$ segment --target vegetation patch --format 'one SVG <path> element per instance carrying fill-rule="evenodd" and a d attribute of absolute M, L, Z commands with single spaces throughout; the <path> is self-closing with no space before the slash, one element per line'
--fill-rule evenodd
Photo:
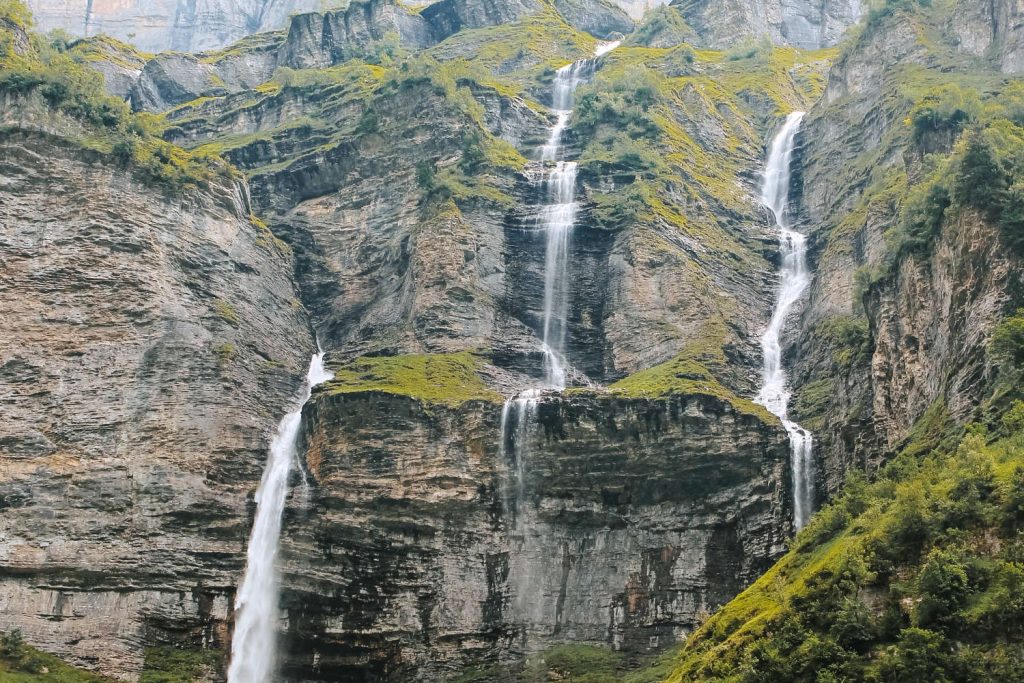
<path fill-rule="evenodd" d="M 321 389 L 328 395 L 336 395 L 369 392 L 381 392 L 411 397 L 423 402 L 454 406 L 470 401 L 502 402 L 502 396 L 489 388 L 478 373 L 484 360 L 468 351 L 459 353 L 362 357 L 348 364 L 331 368 L 336 376 Z"/>
<path fill-rule="evenodd" d="M 710 396 L 728 403 L 738 412 L 756 417 L 767 423 L 778 423 L 777 419 L 762 406 L 739 396 L 721 383 L 708 367 L 717 367 L 724 361 L 720 347 L 714 347 L 713 342 L 709 344 L 693 344 L 674 359 L 628 376 L 610 385 L 608 390 L 625 397 L 655 398 L 676 395 Z"/>
<path fill-rule="evenodd" d="M 160 139 L 157 118 L 146 114 L 132 114 L 126 102 L 105 94 L 102 75 L 83 63 L 91 53 L 76 56 L 74 52 L 65 52 L 66 42 L 60 37 L 50 40 L 36 34 L 30 34 L 30 47 L 26 55 L 14 51 L 15 39 L 11 26 L 22 27 L 27 25 L 23 18 L 27 10 L 21 0 L 6 0 L 0 10 L 0 34 L 0 92 L 28 102 L 38 101 L 53 113 L 68 117 L 83 126 L 81 135 L 65 138 L 71 143 L 106 156 L 116 163 L 130 166 L 140 172 L 143 177 L 176 192 L 190 186 L 206 187 L 218 176 L 234 178 L 234 170 L 221 159 L 209 155 L 189 153 Z"/>
<path fill-rule="evenodd" d="M 495 680 L 507 681 L 511 683 L 549 683 L 556 680 L 565 683 L 661 683 L 671 672 L 672 661 L 669 657 L 631 656 L 602 647 L 572 644 L 555 646 L 530 657 L 521 664 L 509 666 L 482 667 L 468 671 L 453 679 L 453 683 L 489 683 Z"/>
<path fill-rule="evenodd" d="M 170 646 L 148 647 L 145 652 L 143 671 L 138 683 L 192 683 L 198 680 L 207 680 L 219 673 L 224 664 L 224 654 L 217 650 L 193 648 L 189 649 Z"/>
<path fill-rule="evenodd" d="M 961 428 L 952 423 L 942 403 L 937 401 L 917 422 L 901 452 L 870 483 L 856 473 L 848 481 L 841 497 L 815 515 L 788 552 L 773 568 L 704 625 L 684 646 L 670 681 L 938 681 L 948 683 L 1024 680 L 1024 408 L 1020 379 L 1024 366 L 1024 316 L 1012 315 L 997 327 L 989 351 L 999 374 L 993 384 L 998 410 L 979 409 L 980 421 Z"/>
<path fill-rule="evenodd" d="M 56 657 L 33 648 L 25 643 L 20 630 L 16 630 L 0 633 L 0 679 L 6 683 L 113 683 L 113 679 L 108 678 L 69 666 Z"/>

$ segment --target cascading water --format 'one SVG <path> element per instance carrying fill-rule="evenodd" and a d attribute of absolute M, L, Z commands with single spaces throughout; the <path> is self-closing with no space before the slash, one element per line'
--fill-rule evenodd
<path fill-rule="evenodd" d="M 539 210 L 539 221 L 546 235 L 543 323 L 542 333 L 545 386 L 559 391 L 565 388 L 567 376 L 565 354 L 569 300 L 568 271 L 569 243 L 578 208 L 575 195 L 578 166 L 577 162 L 564 160 L 562 138 L 572 114 L 573 100 L 576 89 L 591 77 L 596 67 L 596 59 L 616 48 L 620 42 L 599 44 L 594 58 L 576 61 L 558 70 L 553 83 L 552 106 L 557 119 L 541 152 L 541 161 L 554 164 L 546 170 L 543 182 L 549 203 Z"/>
<path fill-rule="evenodd" d="M 788 228 L 786 214 L 790 185 L 791 165 L 796 136 L 804 116 L 804 112 L 794 112 L 788 116 L 782 128 L 772 142 L 764 174 L 761 201 L 773 214 L 780 237 L 782 263 L 778 298 L 768 327 L 762 338 L 763 360 L 763 384 L 756 401 L 780 418 L 789 435 L 791 446 L 791 462 L 794 496 L 794 522 L 797 529 L 803 528 L 812 510 L 813 500 L 813 478 L 812 463 L 813 441 L 811 433 L 786 417 L 790 395 L 782 362 L 781 337 L 786 320 L 794 305 L 800 298 L 810 282 L 806 259 L 806 236 Z"/>
<path fill-rule="evenodd" d="M 575 188 L 577 173 L 577 162 L 558 161 L 545 180 L 550 203 L 541 210 L 540 218 L 543 223 L 546 236 L 543 324 L 542 336 L 545 366 L 545 383 L 550 389 L 563 390 L 566 385 L 565 348 L 569 302 L 568 264 L 570 237 L 577 211 Z"/>
<path fill-rule="evenodd" d="M 565 389 L 567 376 L 565 354 L 569 302 L 568 271 L 569 242 L 578 207 L 575 198 L 577 163 L 564 160 L 563 134 L 571 117 L 575 90 L 593 75 L 597 58 L 613 50 L 619 42 L 599 44 L 594 58 L 576 61 L 558 70 L 553 83 L 552 104 L 556 120 L 541 151 L 541 160 L 545 165 L 543 182 L 548 202 L 538 210 L 538 222 L 546 236 L 542 338 L 544 358 L 544 389 Z M 518 507 L 522 491 L 527 439 L 541 390 L 534 387 L 506 400 L 502 411 L 500 455 L 509 468 L 511 481 L 505 492 L 503 503 L 510 518 L 518 520 Z"/>
<path fill-rule="evenodd" d="M 593 59 L 580 60 L 558 70 L 553 84 L 552 105 L 556 118 L 540 154 L 543 170 L 542 184 L 547 202 L 536 211 L 538 227 L 544 231 L 546 238 L 544 273 L 543 316 L 541 334 L 544 357 L 544 380 L 541 386 L 528 389 L 505 401 L 501 417 L 500 457 L 509 472 L 501 494 L 504 511 L 526 548 L 536 544 L 536 539 L 529 540 L 529 530 L 524 524 L 522 511 L 525 471 L 531 427 L 535 423 L 538 403 L 542 390 L 563 390 L 567 383 L 567 363 L 565 357 L 569 303 L 568 262 L 570 240 L 578 209 L 576 200 L 577 162 L 566 160 L 562 139 L 572 115 L 574 91 L 594 74 L 597 58 L 617 47 L 619 42 L 600 44 Z M 525 549 L 518 556 L 512 573 L 515 586 L 515 608 L 526 622 L 537 622 L 546 604 L 531 591 L 533 563 L 529 559 L 529 552 Z"/>
<path fill-rule="evenodd" d="M 296 410 L 287 414 L 279 424 L 271 446 L 261 482 L 256 494 L 257 511 L 248 547 L 246 571 L 236 600 L 236 617 L 228 679 L 229 683 L 269 683 L 273 678 L 276 632 L 278 617 L 278 584 L 275 563 L 278 551 L 282 515 L 286 499 L 288 478 L 293 462 L 297 456 L 296 447 L 301 421 L 301 409 L 309 399 L 314 387 L 332 378 L 323 365 L 323 352 L 312 357 L 304 386 L 302 399 Z"/>

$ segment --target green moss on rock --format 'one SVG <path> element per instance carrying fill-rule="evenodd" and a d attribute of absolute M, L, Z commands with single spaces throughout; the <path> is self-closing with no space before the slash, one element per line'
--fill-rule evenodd
<path fill-rule="evenodd" d="M 70 666 L 55 656 L 36 649 L 24 643 L 20 631 L 16 630 L 0 634 L 0 680 L 4 683 L 113 683 L 113 679 L 108 678 Z"/>
<path fill-rule="evenodd" d="M 381 392 L 410 397 L 424 402 L 454 406 L 470 401 L 501 402 L 502 396 L 489 388 L 478 373 L 484 361 L 469 351 L 446 354 L 433 354 L 363 357 L 344 365 L 331 368 L 336 376 L 321 389 L 328 396 L 367 392 Z"/>
<path fill-rule="evenodd" d="M 613 393 L 624 397 L 653 398 L 675 395 L 698 395 L 711 396 L 728 403 L 738 412 L 756 417 L 765 422 L 774 423 L 778 420 L 762 406 L 739 396 L 719 382 L 715 377 L 692 353 L 684 352 L 672 360 L 630 375 L 609 386 Z"/>

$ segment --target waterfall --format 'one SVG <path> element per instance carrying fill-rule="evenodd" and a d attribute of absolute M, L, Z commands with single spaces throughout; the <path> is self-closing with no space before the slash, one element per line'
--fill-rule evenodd
<path fill-rule="evenodd" d="M 516 526 L 519 522 L 518 505 L 521 500 L 524 487 L 525 467 L 528 446 L 529 428 L 534 420 L 539 394 L 539 390 L 527 390 L 515 397 L 506 400 L 502 410 L 500 426 L 501 441 L 499 451 L 500 460 L 505 464 L 509 472 L 509 484 L 504 487 L 503 504 L 505 514 Z"/>
<path fill-rule="evenodd" d="M 619 42 L 599 44 L 594 58 L 577 61 L 558 69 L 553 83 L 552 109 L 556 119 L 540 152 L 542 171 L 540 183 L 545 203 L 536 210 L 537 227 L 545 233 L 544 288 L 542 326 L 540 330 L 543 354 L 543 385 L 529 388 L 506 400 L 501 413 L 499 455 L 507 474 L 501 485 L 502 505 L 511 528 L 525 540 L 526 532 L 522 512 L 529 441 L 536 419 L 538 403 L 543 390 L 564 390 L 567 384 L 566 348 L 570 292 L 569 281 L 569 245 L 578 210 L 576 188 L 578 163 L 565 159 L 566 153 L 562 140 L 571 119 L 574 95 L 577 88 L 592 77 L 597 65 L 597 58 L 613 50 Z M 538 607 L 538 596 L 531 592 L 531 565 L 527 562 L 512 573 L 515 589 L 515 608 L 521 614 L 532 614 Z"/>
<path fill-rule="evenodd" d="M 309 399 L 314 387 L 332 378 L 323 365 L 323 353 L 317 353 L 312 358 L 303 388 L 303 396 L 297 408 L 282 419 L 273 438 L 261 482 L 256 494 L 257 511 L 248 547 L 246 571 L 235 604 L 236 617 L 228 679 L 229 683 L 269 683 L 273 678 L 276 630 L 278 619 L 278 584 L 275 563 L 279 545 L 282 517 L 287 491 L 287 481 L 293 462 L 297 456 L 296 447 L 301 421 L 301 409 Z"/>
<path fill-rule="evenodd" d="M 793 488 L 794 522 L 797 529 L 803 528 L 812 510 L 813 500 L 813 474 L 812 463 L 813 439 L 810 432 L 788 419 L 787 414 L 790 395 L 782 362 L 781 336 L 788 316 L 810 282 L 806 259 L 806 236 L 793 230 L 788 226 L 786 212 L 790 186 L 791 164 L 796 135 L 803 119 L 804 112 L 795 112 L 790 114 L 771 144 L 764 174 L 761 201 L 773 214 L 779 234 L 782 260 L 778 298 L 768 327 L 762 338 L 763 360 L 763 384 L 756 401 L 780 418 L 790 437 Z"/>
<path fill-rule="evenodd" d="M 553 84 L 552 107 L 556 115 L 556 123 L 551 129 L 547 142 L 541 149 L 541 161 L 547 164 L 543 181 L 548 203 L 539 209 L 538 220 L 546 235 L 542 340 L 545 384 L 549 389 L 564 390 L 567 378 L 565 350 L 569 301 L 568 263 L 570 239 L 578 208 L 575 195 L 578 166 L 577 162 L 564 160 L 563 134 L 571 118 L 575 90 L 591 78 L 596 68 L 596 59 L 619 46 L 618 41 L 599 44 L 594 58 L 577 61 L 558 69 Z"/>

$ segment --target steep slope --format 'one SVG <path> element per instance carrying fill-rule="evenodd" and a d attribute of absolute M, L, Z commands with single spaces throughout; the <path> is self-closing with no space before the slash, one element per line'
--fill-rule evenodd
<path fill-rule="evenodd" d="M 966 420 L 985 392 L 982 348 L 990 331 L 1007 308 L 1019 266 L 1013 254 L 1004 249 L 985 202 L 980 214 L 962 201 L 965 211 L 942 222 L 934 216 L 949 189 L 936 183 L 938 175 L 953 173 L 933 154 L 963 153 L 953 145 L 962 129 L 983 115 L 981 100 L 1006 87 L 998 52 L 983 60 L 965 52 L 956 32 L 971 30 L 973 4 L 949 5 L 909 12 L 895 4 L 872 14 L 867 26 L 833 68 L 822 102 L 808 117 L 804 135 L 802 196 L 805 229 L 812 233 L 816 277 L 792 349 L 796 391 L 795 415 L 819 434 L 819 492 L 836 491 L 847 469 L 874 469 L 906 437 L 911 426 L 935 400 L 946 400 L 956 420 Z M 996 148 L 1006 145 L 1003 132 L 991 134 Z M 1013 108 L 1011 88 L 1002 110 Z"/>
<path fill-rule="evenodd" d="M 1024 136 L 1020 111 L 1021 82 L 1000 72 L 1013 62 L 995 50 L 978 60 L 954 37 L 973 30 L 975 4 L 892 3 L 876 12 L 838 60 L 822 103 L 811 113 L 805 134 L 803 199 L 806 215 L 818 218 L 818 279 L 804 317 L 806 339 L 793 354 L 805 374 L 797 395 L 807 418 L 823 420 L 823 482 L 836 491 L 847 477 L 841 498 L 821 512 L 778 565 L 706 624 L 684 647 L 673 680 L 899 680 L 996 681 L 1020 679 L 1020 478 L 1024 468 L 1020 414 L 1022 256 L 1016 194 Z M 872 483 L 854 471 L 867 467 Z"/>
<path fill-rule="evenodd" d="M 246 0 L 229 2 L 225 0 L 148 0 L 144 2 L 111 2 L 107 0 L 28 0 L 28 4 L 41 30 L 63 29 L 76 36 L 94 36 L 103 34 L 130 42 L 140 49 L 152 52 L 168 50 L 191 52 L 220 48 L 251 34 L 283 28 L 292 14 L 317 10 L 323 5 L 319 0 Z"/>
<path fill-rule="evenodd" d="M 170 644 L 192 647 L 228 642 L 234 586 L 241 570 L 252 488 L 259 479 L 272 425 L 291 401 L 313 339 L 293 286 L 288 251 L 251 213 L 247 187 L 222 161 L 190 155 L 150 136 L 121 103 L 101 96 L 95 77 L 63 55 L 39 53 L 10 14 L 1 21 L 0 133 L 0 234 L 4 255 L 5 334 L 0 342 L 0 381 L 4 418 L 0 433 L 3 467 L 0 485 L 4 629 L 18 626 L 29 643 L 119 677 L 135 677 L 143 668 L 147 648 Z"/>
<path fill-rule="evenodd" d="M 671 5 L 698 34 L 703 44 L 714 48 L 725 49 L 746 41 L 767 38 L 776 44 L 789 45 L 806 49 L 817 49 L 835 45 L 847 29 L 857 24 L 865 7 L 870 4 L 864 0 L 753 0 L 673 0 Z"/>

